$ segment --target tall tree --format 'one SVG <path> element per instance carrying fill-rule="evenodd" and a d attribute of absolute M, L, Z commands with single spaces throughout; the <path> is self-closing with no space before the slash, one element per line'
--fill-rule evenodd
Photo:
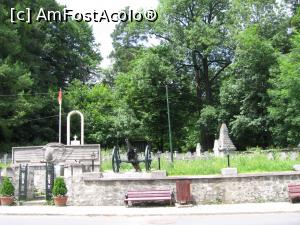
<path fill-rule="evenodd" d="M 255 145 L 264 146 L 271 144 L 268 120 L 268 115 L 267 108 L 269 104 L 269 97 L 267 93 L 269 86 L 268 82 L 270 77 L 270 69 L 276 62 L 275 52 L 270 42 L 264 39 L 258 32 L 258 27 L 254 26 L 249 28 L 240 34 L 238 40 L 238 45 L 236 51 L 234 62 L 230 68 L 231 76 L 225 80 L 221 88 L 220 97 L 222 108 L 225 112 L 222 119 L 230 123 L 233 136 L 237 144 L 242 148 Z"/>
<path fill-rule="evenodd" d="M 161 0 L 158 9 L 159 19 L 154 23 L 136 23 L 124 26 L 118 36 L 124 43 L 119 45 L 118 50 L 122 48 L 127 41 L 131 40 L 131 50 L 145 39 L 145 34 L 149 41 L 153 36 L 160 40 L 160 45 L 167 46 L 168 54 L 172 56 L 171 64 L 175 71 L 180 71 L 181 75 L 187 76 L 195 87 L 195 94 L 198 100 L 196 105 L 198 113 L 194 113 L 191 120 L 186 123 L 185 130 L 192 136 L 191 140 L 195 140 L 195 129 L 190 126 L 197 126 L 199 139 L 204 148 L 212 147 L 219 124 L 223 119 L 230 122 L 235 121 L 234 116 L 247 114 L 248 119 L 255 118 L 261 122 L 252 127 L 253 132 L 259 125 L 264 125 L 264 130 L 254 133 L 252 139 L 244 140 L 246 145 L 266 144 L 270 142 L 266 117 L 266 109 L 269 101 L 266 92 L 268 85 L 269 69 L 275 62 L 274 52 L 272 45 L 277 49 L 283 52 L 288 52 L 290 47 L 286 31 L 288 24 L 287 10 L 281 10 L 285 7 L 279 5 L 275 0 L 258 1 L 258 0 L 235 1 L 217 0 L 210 1 L 204 0 L 199 1 L 191 0 Z M 235 77 L 245 77 L 242 91 L 243 98 L 256 92 L 261 93 L 247 102 L 252 105 L 244 112 L 246 104 L 239 103 L 235 104 L 235 98 L 233 103 L 228 102 L 220 107 L 220 97 L 224 99 L 227 93 L 220 93 L 220 85 L 225 91 L 226 82 L 235 83 Z M 248 120 L 241 124 L 236 123 L 235 130 L 237 136 L 243 125 L 250 128 L 252 120 Z M 263 53 L 267 53 L 267 65 L 262 65 L 263 55 L 254 51 L 256 47 L 261 47 Z M 244 88 L 245 84 L 250 79 L 257 79 L 257 85 L 253 84 L 251 88 Z M 132 69 L 129 61 L 124 61 L 128 70 Z M 265 132 L 266 140 L 256 139 Z M 256 26 L 256 35 L 250 32 L 251 28 Z M 247 56 L 247 50 L 251 50 L 251 61 Z M 259 43 L 250 42 L 249 38 L 254 38 Z M 257 110 L 253 109 L 255 104 L 261 104 Z M 134 57 L 129 59 L 134 59 L 139 54 L 133 54 Z M 138 33 L 142 34 L 139 39 Z M 243 45 L 243 41 L 248 42 Z M 243 32 L 244 36 L 239 33 Z"/>
<path fill-rule="evenodd" d="M 0 10 L 0 59 L 1 75 L 3 82 L 0 86 L 0 94 L 5 95 L 13 95 L 10 100 L 0 97 L 0 104 L 3 108 L 1 116 L 1 121 L 6 121 L 4 126 L 6 138 L 0 138 L 2 145 L 18 145 L 39 144 L 57 140 L 57 119 L 55 116 L 57 113 L 56 94 L 59 86 L 63 88 L 75 79 L 86 81 L 95 73 L 97 69 L 96 65 L 100 62 L 101 58 L 93 36 L 91 27 L 85 22 L 78 23 L 74 21 L 69 21 L 68 23 L 56 22 L 38 22 L 34 20 L 32 24 L 21 22 L 14 24 L 10 22 L 10 9 L 15 8 L 19 10 L 23 10 L 28 7 L 31 8 L 34 16 L 41 7 L 46 11 L 51 10 L 58 11 L 63 9 L 55 0 L 42 0 L 32 1 L 26 0 L 22 1 L 16 0 L 2 0 Z M 9 148 L 0 149 L 8 152 Z M 42 92 L 44 95 L 34 95 Z"/>
<path fill-rule="evenodd" d="M 300 141 L 300 136 L 299 132 L 300 126 L 300 103 L 299 99 L 300 91 L 300 70 L 299 72 L 300 64 L 300 34 L 296 33 L 292 39 L 293 47 L 290 53 L 285 55 L 281 55 L 279 59 L 279 70 L 275 71 L 274 77 L 271 81 L 272 87 L 269 92 L 272 100 L 269 108 L 270 116 L 274 124 L 271 129 L 273 137 L 275 144 L 282 146 L 286 146 L 288 145 L 293 146 L 297 145 Z"/>
<path fill-rule="evenodd" d="M 229 37 L 229 30 L 227 24 L 227 15 L 230 5 L 229 1 L 225 0 L 215 0 L 211 1 L 203 0 L 199 1 L 191 0 L 182 0 L 178 1 L 172 0 L 162 0 L 159 9 L 159 19 L 150 32 L 166 43 L 170 44 L 173 50 L 173 54 L 177 54 L 178 60 L 177 65 L 187 67 L 194 72 L 194 81 L 196 88 L 196 94 L 198 98 L 198 103 L 200 107 L 204 104 L 212 104 L 215 100 L 213 92 L 213 87 L 221 72 L 230 64 L 232 56 L 232 48 Z"/>
<path fill-rule="evenodd" d="M 181 140 L 184 123 L 186 117 L 189 111 L 193 111 L 191 103 L 192 103 L 193 99 L 190 92 L 187 77 L 178 74 L 172 64 L 171 64 L 167 49 L 163 47 L 159 47 L 157 48 L 145 49 L 138 54 L 136 60 L 132 60 L 131 71 L 122 74 L 117 78 L 116 85 L 117 96 L 127 103 L 130 109 L 132 109 L 136 118 L 141 123 L 141 127 L 138 129 L 143 131 L 138 138 L 146 138 L 154 143 L 158 148 L 162 150 L 167 142 L 168 126 L 166 102 L 166 90 L 165 85 L 169 86 L 170 105 L 174 140 L 177 140 L 177 145 Z"/>

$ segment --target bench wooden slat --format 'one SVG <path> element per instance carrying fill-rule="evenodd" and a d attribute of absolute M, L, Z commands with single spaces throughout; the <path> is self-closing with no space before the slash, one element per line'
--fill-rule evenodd
<path fill-rule="evenodd" d="M 149 192 L 152 193 L 157 193 L 157 192 L 161 193 L 162 192 L 171 193 L 171 191 L 169 190 L 141 190 L 139 191 L 127 191 L 127 193 L 145 193 L 143 192 L 147 193 Z"/>
<path fill-rule="evenodd" d="M 166 197 L 170 198 L 171 195 L 131 195 L 127 196 L 127 199 L 134 198 L 147 198 L 160 197 L 161 198 Z"/>
<path fill-rule="evenodd" d="M 290 193 L 290 197 L 300 196 L 300 193 Z"/>
<path fill-rule="evenodd" d="M 124 202 L 127 204 L 128 203 L 140 202 L 147 201 L 153 201 L 151 202 L 158 201 L 169 201 L 171 205 L 173 197 L 173 195 L 172 191 L 168 190 L 131 190 L 126 193 Z"/>
<path fill-rule="evenodd" d="M 151 196 L 155 195 L 159 195 L 168 196 L 172 194 L 170 193 L 128 193 L 127 196 L 141 196 L 150 195 Z"/>
<path fill-rule="evenodd" d="M 300 187 L 290 187 L 289 190 L 300 190 Z"/>
<path fill-rule="evenodd" d="M 300 188 L 300 185 L 293 184 L 291 184 L 287 186 L 289 187 L 287 188 Z"/>
<path fill-rule="evenodd" d="M 160 194 L 169 195 L 172 193 L 170 192 L 131 192 L 127 193 L 128 197 L 130 195 L 145 195 L 149 194 L 158 195 Z"/>
<path fill-rule="evenodd" d="M 300 188 L 298 189 L 291 189 L 290 188 L 289 193 L 300 193 Z"/>
<path fill-rule="evenodd" d="M 288 185 L 288 188 L 300 188 L 300 185 Z"/>
<path fill-rule="evenodd" d="M 126 201 L 148 201 L 163 200 L 171 200 L 171 197 L 153 197 L 149 198 L 130 198 L 124 200 Z"/>

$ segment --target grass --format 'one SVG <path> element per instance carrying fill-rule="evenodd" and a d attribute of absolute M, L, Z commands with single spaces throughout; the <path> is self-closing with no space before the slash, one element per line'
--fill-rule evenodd
<path fill-rule="evenodd" d="M 0 169 L 2 169 L 10 167 L 10 164 L 8 164 L 0 163 Z"/>
<path fill-rule="evenodd" d="M 230 157 L 230 161 L 231 167 L 237 167 L 239 173 L 244 173 L 267 172 L 284 171 L 288 171 L 292 170 L 293 165 L 300 163 L 299 157 L 296 161 L 288 160 L 281 160 L 280 158 L 276 158 L 273 160 L 269 160 L 266 155 L 260 154 L 256 154 L 254 155 L 236 155 Z M 175 161 L 173 166 L 165 167 L 169 175 L 200 175 L 219 174 L 221 169 L 222 168 L 227 167 L 227 158 L 212 158 L 214 159 L 204 160 L 180 161 Z"/>
<path fill-rule="evenodd" d="M 288 152 L 287 159 L 281 159 L 279 152 L 274 151 L 272 160 L 268 159 L 267 154 L 263 153 L 257 152 L 250 154 L 238 154 L 230 156 L 230 163 L 231 167 L 237 167 L 239 173 L 245 173 L 268 172 L 289 171 L 293 170 L 293 165 L 300 164 L 300 156 L 298 156 L 296 160 L 291 160 Z M 167 159 L 161 159 L 161 169 L 167 171 L 168 176 L 187 175 L 207 175 L 220 174 L 221 168 L 227 167 L 227 157 L 221 158 L 213 157 L 209 159 L 181 160 L 175 160 L 172 165 Z M 120 171 L 128 171 L 133 169 L 131 164 L 125 163 L 121 163 L 121 167 Z M 111 160 L 105 160 L 102 165 L 103 170 L 112 170 L 111 165 Z M 153 159 L 151 167 L 155 170 L 158 169 L 158 161 Z M 144 164 L 140 162 L 140 166 L 144 169 Z"/>

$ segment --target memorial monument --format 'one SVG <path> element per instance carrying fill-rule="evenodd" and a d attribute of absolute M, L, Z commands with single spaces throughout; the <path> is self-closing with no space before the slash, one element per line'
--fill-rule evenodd
<path fill-rule="evenodd" d="M 233 143 L 229 136 L 229 132 L 227 127 L 225 123 L 222 123 L 219 134 L 219 139 L 216 139 L 214 143 L 214 147 L 213 149 L 215 156 L 219 156 L 223 157 L 226 154 L 231 152 L 236 150 L 236 148 Z"/>

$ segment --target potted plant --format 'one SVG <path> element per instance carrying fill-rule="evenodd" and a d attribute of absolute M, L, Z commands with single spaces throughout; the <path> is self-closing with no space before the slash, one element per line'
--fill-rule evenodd
<path fill-rule="evenodd" d="M 0 196 L 1 205 L 8 206 L 8 205 L 12 205 L 14 202 L 14 193 L 15 189 L 12 183 L 8 177 L 3 177 L 2 184 L 0 186 Z"/>
<path fill-rule="evenodd" d="M 67 190 L 67 188 L 64 180 L 63 177 L 59 177 L 55 178 L 53 187 L 52 191 L 54 202 L 56 206 L 66 206 L 66 204 L 68 197 L 66 196 Z"/>

